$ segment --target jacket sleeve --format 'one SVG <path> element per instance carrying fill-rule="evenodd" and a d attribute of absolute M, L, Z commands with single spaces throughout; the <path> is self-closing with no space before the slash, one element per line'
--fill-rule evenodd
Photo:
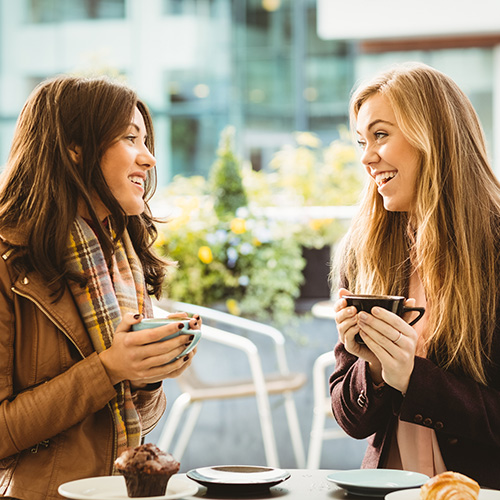
<path fill-rule="evenodd" d="M 145 435 L 149 433 L 158 423 L 166 409 L 166 397 L 163 388 L 163 384 L 160 384 L 159 387 L 152 390 L 138 390 L 133 393 L 134 404 L 138 412 L 142 428 L 142 434 Z"/>
<path fill-rule="evenodd" d="M 366 362 L 347 352 L 342 343 L 338 342 L 335 348 L 336 368 L 330 379 L 330 389 L 332 410 L 336 420 L 343 430 L 352 437 L 359 439 L 363 439 L 386 427 L 389 420 L 401 403 L 402 397 L 400 392 L 386 385 L 375 387 L 371 378 Z"/>
<path fill-rule="evenodd" d="M 58 434 L 79 422 L 89 415 L 103 408 L 114 395 L 115 391 L 97 355 L 93 354 L 89 357 L 77 363 L 60 375 L 14 396 L 11 378 L 7 370 L 13 356 L 4 355 L 8 340 L 4 328 L 1 335 L 0 358 L 0 427 L 0 459 L 10 456 Z"/>

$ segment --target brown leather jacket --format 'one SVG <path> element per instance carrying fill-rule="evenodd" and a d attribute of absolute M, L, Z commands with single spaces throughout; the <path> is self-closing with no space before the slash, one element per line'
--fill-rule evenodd
<path fill-rule="evenodd" d="M 66 291 L 60 301 L 53 303 L 45 285 L 37 274 L 16 275 L 11 265 L 13 250 L 7 241 L 18 244 L 14 235 L 0 235 L 0 495 L 25 500 L 61 499 L 56 490 L 62 483 L 81 478 L 111 474 L 115 455 L 115 434 L 111 411 L 107 404 L 115 396 L 115 391 L 92 345 L 70 293 Z M 157 423 L 165 410 L 166 402 L 162 387 L 151 391 L 138 391 L 133 395 L 142 422 L 143 434 L 148 433 Z"/>

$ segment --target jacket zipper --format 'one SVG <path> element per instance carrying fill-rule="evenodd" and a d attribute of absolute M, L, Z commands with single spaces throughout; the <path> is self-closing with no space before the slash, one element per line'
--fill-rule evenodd
<path fill-rule="evenodd" d="M 28 300 L 35 304 L 40 310 L 44 312 L 47 317 L 63 334 L 71 343 L 77 350 L 83 359 L 85 359 L 85 355 L 83 353 L 77 345 L 69 335 L 65 332 L 63 327 L 58 323 L 56 319 L 51 316 L 46 308 L 41 305 L 40 302 L 31 296 L 20 291 L 14 286 L 10 288 L 15 294 Z M 116 427 L 117 426 L 113 425 L 114 432 L 113 447 L 113 462 L 116 457 L 117 453 L 117 432 Z M 48 439 L 45 445 L 45 440 L 31 448 L 32 453 L 37 453 L 40 445 L 47 447 L 48 445 Z M 113 410 L 109 402 L 107 405 L 111 413 L 112 419 L 114 420 L 113 414 Z M 111 470 L 113 470 L 113 466 L 112 464 Z"/>
<path fill-rule="evenodd" d="M 33 453 L 37 453 L 39 448 L 39 447 L 43 446 L 44 448 L 48 448 L 50 443 L 50 440 L 48 439 L 42 441 L 31 448 L 30 447 L 30 452 Z"/>

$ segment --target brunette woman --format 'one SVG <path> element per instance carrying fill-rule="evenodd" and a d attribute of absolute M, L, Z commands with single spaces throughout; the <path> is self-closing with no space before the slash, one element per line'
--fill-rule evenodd
<path fill-rule="evenodd" d="M 179 323 L 155 329 L 132 332 L 130 326 L 153 314 L 150 295 L 160 296 L 166 265 L 151 249 L 157 233 L 147 202 L 155 188 L 155 161 L 152 119 L 146 107 L 128 87 L 104 78 L 92 79 L 61 76 L 38 85 L 20 113 L 7 166 L 0 180 L 0 407 L 0 496 L 29 500 L 60 499 L 57 490 L 62 483 L 81 478 L 113 474 L 113 461 L 126 447 L 138 445 L 159 420 L 166 406 L 161 380 L 179 375 L 191 362 L 194 352 L 172 363 L 168 363 L 185 349 L 186 335 L 164 342 L 156 342 L 179 328 Z M 193 319 L 190 326 L 198 329 L 201 323 Z"/>

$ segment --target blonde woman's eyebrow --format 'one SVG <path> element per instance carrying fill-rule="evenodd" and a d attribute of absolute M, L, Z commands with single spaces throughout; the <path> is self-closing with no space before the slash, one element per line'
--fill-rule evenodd
<path fill-rule="evenodd" d="M 391 126 L 395 126 L 395 124 L 387 120 L 379 119 L 375 119 L 377 120 L 373 120 L 368 126 L 367 130 L 370 131 L 374 126 L 379 124 L 383 124 Z M 360 135 L 362 135 L 362 133 L 358 130 L 356 130 L 356 133 Z"/>
<path fill-rule="evenodd" d="M 386 120 L 380 119 L 376 119 L 369 124 L 368 129 L 369 130 L 375 126 L 376 125 L 380 124 L 380 123 L 392 126 L 394 126 L 394 123 L 391 122 Z"/>

